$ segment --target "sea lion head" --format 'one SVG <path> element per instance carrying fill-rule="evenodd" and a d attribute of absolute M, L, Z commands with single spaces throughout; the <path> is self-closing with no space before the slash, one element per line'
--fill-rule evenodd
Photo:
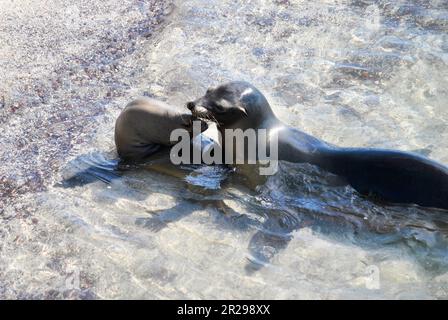
<path fill-rule="evenodd" d="M 274 115 L 264 95 L 255 87 L 247 82 L 239 81 L 235 81 L 216 86 L 218 87 L 209 88 L 204 96 L 194 101 L 188 102 L 187 106 L 191 111 L 194 117 L 216 121 L 221 127 L 228 127 L 236 124 L 242 129 L 258 127 L 260 123 L 269 117 Z"/>

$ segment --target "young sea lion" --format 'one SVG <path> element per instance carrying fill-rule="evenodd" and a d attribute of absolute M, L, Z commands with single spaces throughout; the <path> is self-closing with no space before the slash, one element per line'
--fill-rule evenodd
<path fill-rule="evenodd" d="M 163 146 L 171 146 L 170 135 L 176 129 L 185 129 L 191 132 L 192 128 L 192 115 L 184 109 L 175 107 L 154 99 L 146 98 L 139 98 L 129 103 L 117 118 L 115 128 L 115 142 L 117 151 L 121 159 L 131 161 L 137 161 L 149 156 L 157 151 Z"/>
<path fill-rule="evenodd" d="M 360 148 L 341 148 L 318 139 L 285 124 L 276 117 L 264 95 L 252 85 L 246 82 L 235 81 L 208 90 L 204 96 L 186 104 L 196 118 L 214 118 L 218 124 L 223 136 L 224 129 L 266 129 L 268 133 L 268 138 L 275 135 L 278 139 L 278 160 L 311 163 L 340 176 L 344 177 L 353 188 L 364 195 L 373 195 L 381 200 L 393 203 L 412 204 L 429 207 L 448 209 L 448 167 L 424 157 L 407 152 L 380 149 Z M 223 137 L 224 148 L 228 153 L 227 144 Z"/>

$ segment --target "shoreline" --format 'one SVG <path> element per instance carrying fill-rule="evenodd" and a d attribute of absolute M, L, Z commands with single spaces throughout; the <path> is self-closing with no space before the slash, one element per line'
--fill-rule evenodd
<path fill-rule="evenodd" d="M 128 93 L 132 76 L 140 71 L 137 66 L 132 70 L 120 70 L 124 60 L 131 58 L 135 51 L 144 47 L 144 43 L 163 28 L 166 17 L 172 10 L 172 1 L 149 0 L 136 2 L 120 2 L 120 6 L 110 0 L 103 4 L 91 4 L 92 8 L 83 7 L 84 3 L 79 1 L 80 7 L 67 0 L 67 9 L 55 6 L 55 17 L 51 16 L 51 11 L 29 9 L 20 16 L 18 8 L 11 8 L 0 14 L 0 19 L 9 22 L 0 36 L 11 47 L 4 50 L 1 59 L 11 66 L 0 77 L 3 84 L 0 88 L 0 130 L 7 133 L 0 136 L 0 158 L 3 164 L 0 170 L 0 215 L 6 204 L 15 204 L 16 198 L 29 193 L 44 191 L 47 185 L 54 182 L 54 178 L 73 150 L 89 143 L 108 108 L 116 107 L 117 101 Z M 130 20 L 127 25 L 101 19 L 101 6 L 110 11 L 109 16 L 124 16 L 123 21 Z M 71 52 L 71 48 L 63 47 L 66 35 L 68 46 L 80 46 L 83 50 Z M 104 25 L 85 25 L 85 21 L 100 19 Z M 24 20 L 30 20 L 37 25 L 18 27 Z M 56 29 L 54 42 L 41 37 L 51 37 L 51 27 Z M 56 24 L 44 24 L 47 19 L 54 19 Z M 56 17 L 63 12 L 67 17 Z M 27 58 L 29 65 L 21 62 Z M 95 34 L 89 33 L 103 28 Z"/>

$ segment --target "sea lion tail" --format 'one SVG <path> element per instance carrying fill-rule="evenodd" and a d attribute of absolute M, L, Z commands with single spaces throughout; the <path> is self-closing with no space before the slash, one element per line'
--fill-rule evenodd
<path fill-rule="evenodd" d="M 342 148 L 325 150 L 321 156 L 320 165 L 329 171 L 344 177 L 353 188 L 364 195 L 372 195 L 387 202 L 415 204 L 428 207 L 448 209 L 448 168 L 427 158 L 412 153 L 397 151 L 377 149 Z"/>

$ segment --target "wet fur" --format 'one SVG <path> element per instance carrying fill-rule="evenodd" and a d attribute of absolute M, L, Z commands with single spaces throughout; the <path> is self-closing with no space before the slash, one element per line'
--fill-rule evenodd
<path fill-rule="evenodd" d="M 392 150 L 365 148 L 342 148 L 332 145 L 285 124 L 276 117 L 264 95 L 250 83 L 237 81 L 228 83 L 208 90 L 204 96 L 187 104 L 193 115 L 215 120 L 219 125 L 220 130 L 238 128 L 244 130 L 251 128 L 256 129 L 264 128 L 270 130 L 276 129 L 278 133 L 278 141 L 279 159 L 291 162 L 305 162 L 313 164 L 342 177 L 356 190 L 362 194 L 391 203 L 408 204 L 416 204 L 421 206 L 448 209 L 448 167 L 429 159 L 412 153 Z M 194 112 L 201 109 L 199 113 Z"/>

